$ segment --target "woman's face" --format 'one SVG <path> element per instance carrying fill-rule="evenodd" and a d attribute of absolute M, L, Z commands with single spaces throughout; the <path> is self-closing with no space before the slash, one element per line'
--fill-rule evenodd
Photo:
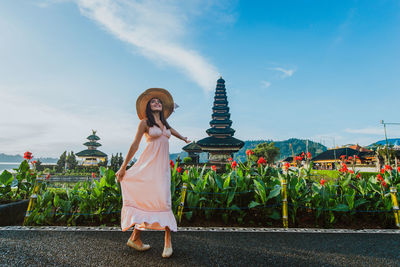
<path fill-rule="evenodd" d="M 152 111 L 160 111 L 161 113 L 162 109 L 162 105 L 161 101 L 157 98 L 154 98 L 150 100 L 150 106 Z"/>

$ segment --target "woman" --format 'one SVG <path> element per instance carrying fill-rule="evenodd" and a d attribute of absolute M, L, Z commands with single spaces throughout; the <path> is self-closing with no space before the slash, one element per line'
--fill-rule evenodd
<path fill-rule="evenodd" d="M 170 257 L 172 254 L 171 231 L 177 231 L 176 221 L 171 209 L 171 205 L 169 151 L 169 139 L 171 134 L 184 141 L 190 143 L 187 137 L 183 137 L 175 130 L 170 126 L 166 120 L 174 110 L 174 105 L 173 98 L 167 90 L 159 88 L 150 88 L 140 95 L 137 100 L 136 105 L 137 112 L 140 120 L 137 133 L 124 161 L 120 169 L 116 174 L 118 180 L 121 184 L 123 203 L 121 214 L 121 226 L 123 232 L 135 225 L 134 231 L 128 241 L 127 245 L 139 251 L 144 251 L 149 249 L 151 245 L 143 244 L 140 238 L 140 231 L 146 229 L 165 230 L 165 242 L 162 257 Z M 130 169 L 126 170 L 128 164 L 138 149 L 143 134 L 146 136 L 147 146 L 135 164 Z"/>

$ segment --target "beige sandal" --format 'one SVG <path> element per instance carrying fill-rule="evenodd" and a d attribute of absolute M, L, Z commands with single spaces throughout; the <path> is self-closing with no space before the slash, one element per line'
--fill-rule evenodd
<path fill-rule="evenodd" d="M 164 258 L 168 258 L 172 255 L 173 251 L 172 247 L 171 247 L 166 248 L 165 246 L 162 254 L 163 259 Z"/>
<path fill-rule="evenodd" d="M 140 251 L 145 251 L 151 248 L 151 246 L 147 244 L 142 244 L 142 246 L 139 246 L 129 239 L 127 243 L 127 247 L 128 246 L 135 249 L 135 250 Z"/>

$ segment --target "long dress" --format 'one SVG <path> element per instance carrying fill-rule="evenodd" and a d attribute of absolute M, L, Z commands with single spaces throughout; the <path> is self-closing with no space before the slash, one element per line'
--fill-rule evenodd
<path fill-rule="evenodd" d="M 169 162 L 169 139 L 171 135 L 171 131 L 164 126 L 162 130 L 156 126 L 152 126 L 145 135 L 147 144 L 145 149 L 135 164 L 127 170 L 121 182 L 121 186 L 123 201 L 123 206 L 121 212 L 121 225 L 122 231 L 125 231 L 134 225 L 139 230 L 151 229 L 158 230 L 164 230 L 167 225 L 171 231 L 177 231 L 177 223 L 171 208 L 171 195 L 170 188 L 171 176 Z"/>

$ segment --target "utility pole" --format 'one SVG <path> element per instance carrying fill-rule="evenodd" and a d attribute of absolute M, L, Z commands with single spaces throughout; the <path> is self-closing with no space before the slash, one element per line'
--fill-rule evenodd
<path fill-rule="evenodd" d="M 388 163 L 389 166 L 390 164 L 390 159 L 389 157 L 388 142 L 386 129 L 386 125 L 400 125 L 400 123 L 392 123 L 384 122 L 384 120 L 381 120 L 381 124 L 384 126 L 384 130 L 386 143 L 386 151 Z"/>

